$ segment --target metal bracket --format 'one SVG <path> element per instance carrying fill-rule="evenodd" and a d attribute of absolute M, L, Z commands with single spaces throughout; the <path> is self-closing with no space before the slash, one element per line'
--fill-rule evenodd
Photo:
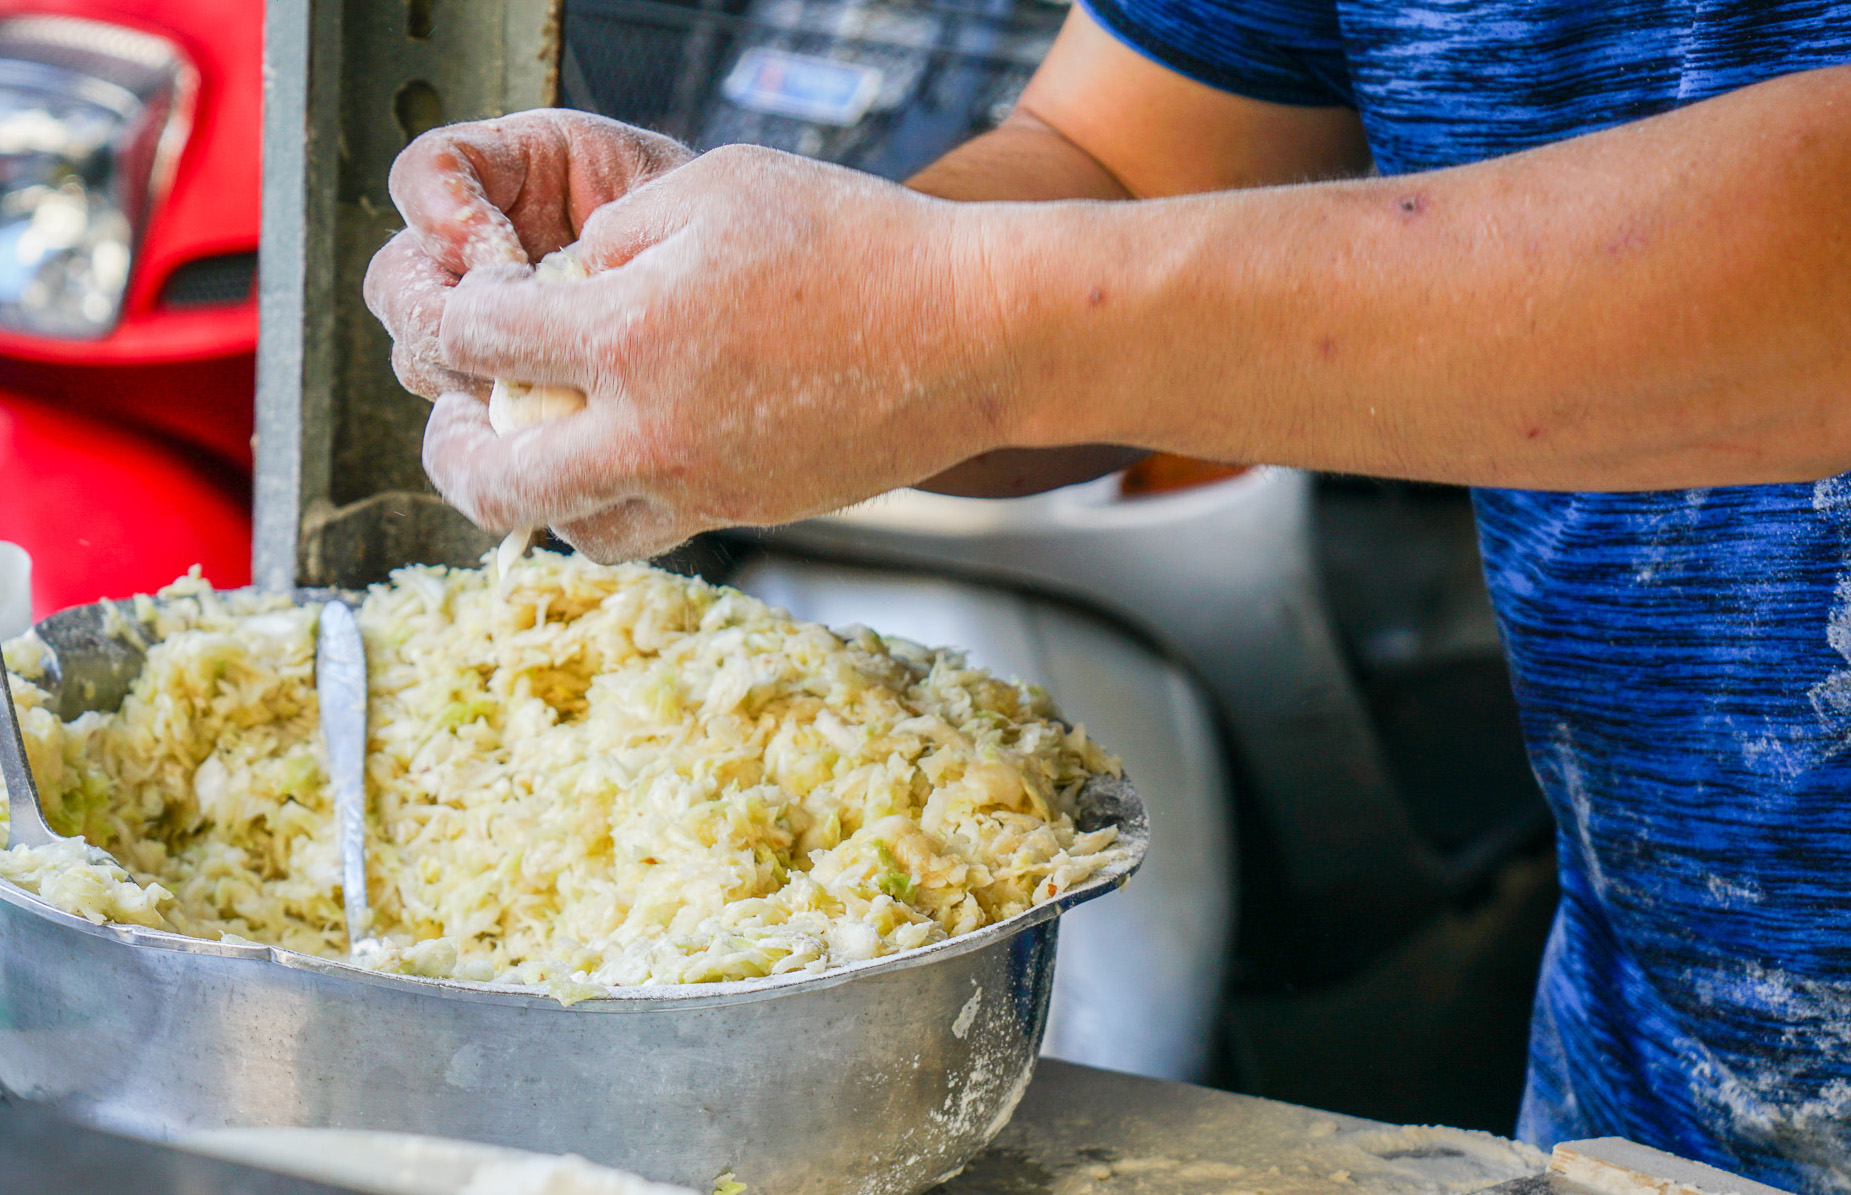
<path fill-rule="evenodd" d="M 372 253 L 402 225 L 387 193 L 387 174 L 398 151 L 416 134 L 437 125 L 555 103 L 563 0 L 270 0 L 266 16 L 264 181 L 253 572 L 258 585 L 277 590 L 300 584 L 364 585 L 405 562 L 472 564 L 494 543 L 434 495 L 421 472 L 420 445 L 427 404 L 399 387 L 390 368 L 390 340 L 361 302 L 361 284 Z"/>

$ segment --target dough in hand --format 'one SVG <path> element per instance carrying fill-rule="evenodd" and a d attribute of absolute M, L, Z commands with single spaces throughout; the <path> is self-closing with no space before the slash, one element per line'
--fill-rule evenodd
<path fill-rule="evenodd" d="M 518 428 L 569 415 L 582 410 L 586 404 L 585 394 L 575 387 L 519 382 L 498 378 L 493 383 L 489 403 L 490 426 L 500 436 Z M 535 280 L 550 282 L 571 282 L 585 279 L 589 275 L 577 258 L 566 249 L 546 255 L 535 269 Z M 516 528 L 505 538 L 497 553 L 498 572 L 503 576 L 525 553 L 537 537 L 539 527 Z"/>
<path fill-rule="evenodd" d="M 585 395 L 575 387 L 517 382 L 496 378 L 490 396 L 490 423 L 500 435 L 521 427 L 575 413 L 586 405 Z M 545 256 L 535 268 L 535 280 L 543 282 L 568 282 L 584 280 L 589 275 L 577 258 L 568 250 L 559 250 Z"/>
<path fill-rule="evenodd" d="M 583 391 L 570 387 L 512 382 L 497 378 L 491 390 L 489 415 L 492 428 L 501 436 L 518 428 L 575 413 L 587 405 Z"/>

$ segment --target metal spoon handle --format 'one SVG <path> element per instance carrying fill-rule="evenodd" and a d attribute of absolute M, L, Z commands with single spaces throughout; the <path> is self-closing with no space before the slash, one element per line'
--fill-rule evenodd
<path fill-rule="evenodd" d="M 352 611 L 344 603 L 330 600 L 323 607 L 320 617 L 317 659 L 317 692 L 342 856 L 344 907 L 351 946 L 370 936 L 371 919 L 366 886 L 366 812 L 365 761 L 367 738 L 367 678 L 363 639 Z"/>
<path fill-rule="evenodd" d="M 4 700 L 0 702 L 0 779 L 4 780 L 8 797 L 9 845 L 44 846 L 58 839 L 45 820 L 39 802 L 39 796 L 26 753 L 9 677 L 4 666 L 0 664 L 0 692 L 4 692 Z"/>

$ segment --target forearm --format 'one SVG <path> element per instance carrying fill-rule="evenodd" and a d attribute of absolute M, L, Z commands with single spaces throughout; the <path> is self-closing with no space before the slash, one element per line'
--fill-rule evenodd
<path fill-rule="evenodd" d="M 1474 166 L 1400 178 L 1276 188 L 1132 204 L 988 205 L 967 215 L 986 267 L 997 335 L 1009 358 L 1014 442 L 1026 447 L 1105 441 L 1213 457 L 1472 484 L 1563 489 L 1638 489 L 1817 479 L 1851 466 L 1851 70 L 1787 77 L 1638 124 Z"/>
<path fill-rule="evenodd" d="M 959 201 L 1009 200 L 1128 199 L 1131 193 L 1102 163 L 1028 111 L 1018 110 L 1003 125 L 954 149 L 907 181 L 908 187 L 926 194 Z"/>
<path fill-rule="evenodd" d="M 1004 126 L 959 148 L 912 180 L 910 186 L 927 194 L 963 201 L 1000 200 L 1142 199 L 1359 175 L 1370 165 L 1368 148 L 1357 113 L 1347 108 L 1310 108 L 1266 103 L 1222 92 L 1183 77 L 1131 50 L 1077 6 Z M 1131 464 L 1144 453 L 1138 449 L 1090 444 L 1078 450 L 1001 450 L 980 455 L 923 484 L 940 492 L 1001 497 L 1070 484 Z"/>
<path fill-rule="evenodd" d="M 1104 166 L 1040 119 L 1020 109 L 1000 127 L 958 147 L 908 181 L 911 188 L 937 197 L 962 201 L 1003 200 L 1126 199 L 1130 193 Z M 1005 450 L 981 454 L 921 483 L 920 488 L 949 495 L 994 498 L 1018 497 L 1089 480 L 1126 466 L 1145 454 L 1141 450 L 1105 445 L 1082 445 L 1057 449 Z"/>

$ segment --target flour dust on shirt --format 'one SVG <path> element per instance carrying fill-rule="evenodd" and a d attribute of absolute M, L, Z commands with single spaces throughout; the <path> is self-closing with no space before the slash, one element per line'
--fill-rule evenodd
<path fill-rule="evenodd" d="M 1558 817 L 1563 896 L 1537 996 L 1528 1087 L 1518 1134 L 1536 1144 L 1616 1133 L 1802 1192 L 1851 1192 L 1851 475 L 1819 483 L 1633 494 L 1478 491 L 1481 540 L 1535 769 Z M 1084 0 L 1097 19 L 1133 48 L 1203 83 L 1269 102 L 1356 107 L 1382 173 L 1397 174 L 1469 163 L 1639 119 L 1788 73 L 1851 62 L 1851 3 L 1813 0 L 1425 0 Z"/>

